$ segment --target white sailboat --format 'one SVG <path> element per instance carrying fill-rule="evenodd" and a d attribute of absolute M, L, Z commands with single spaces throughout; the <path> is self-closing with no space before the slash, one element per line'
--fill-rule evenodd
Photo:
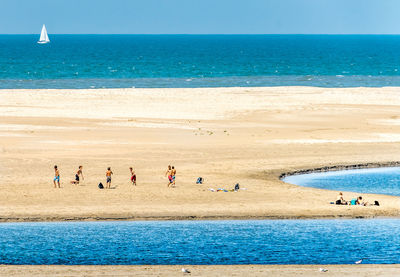
<path fill-rule="evenodd" d="M 37 43 L 41 44 L 45 44 L 50 42 L 47 32 L 45 25 L 43 24 L 39 41 Z"/>

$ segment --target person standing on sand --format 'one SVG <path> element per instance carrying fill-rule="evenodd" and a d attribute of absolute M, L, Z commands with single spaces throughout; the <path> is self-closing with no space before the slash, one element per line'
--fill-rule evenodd
<path fill-rule="evenodd" d="M 173 165 L 171 171 L 172 181 L 173 179 L 173 184 L 171 185 L 175 186 L 176 171 L 176 170 Z"/>
<path fill-rule="evenodd" d="M 132 185 L 136 186 L 136 175 L 132 167 L 128 168 L 130 169 L 131 175 L 131 179 Z"/>
<path fill-rule="evenodd" d="M 168 165 L 168 168 L 165 174 L 166 177 L 167 175 L 168 181 L 167 187 L 171 187 L 170 186 L 173 182 L 172 176 L 172 172 L 171 165 Z"/>
<path fill-rule="evenodd" d="M 111 175 L 114 173 L 112 172 L 110 167 L 108 167 L 106 173 L 106 180 L 107 184 L 106 188 L 110 189 L 111 187 Z"/>
<path fill-rule="evenodd" d="M 71 181 L 71 185 L 72 184 L 78 185 L 80 181 L 80 179 L 79 175 L 81 175 L 83 181 L 84 179 L 82 169 L 84 167 L 80 166 L 79 166 L 78 170 L 75 176 L 75 180 Z"/>
<path fill-rule="evenodd" d="M 58 188 L 60 188 L 60 175 L 57 165 L 55 165 L 54 168 L 55 172 L 55 176 L 53 180 L 54 186 L 54 188 L 57 188 L 57 184 L 58 184 Z"/>

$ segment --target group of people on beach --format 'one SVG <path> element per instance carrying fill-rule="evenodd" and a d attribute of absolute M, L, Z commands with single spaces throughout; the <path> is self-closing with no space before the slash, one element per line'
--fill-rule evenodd
<path fill-rule="evenodd" d="M 80 165 L 75 175 L 75 179 L 70 182 L 72 184 L 78 185 L 80 182 L 81 177 L 83 181 L 84 180 L 83 171 L 83 166 Z M 60 183 L 60 172 L 57 165 L 54 166 L 55 175 L 53 181 L 55 189 L 56 188 L 61 188 Z M 108 167 L 106 171 L 106 184 L 105 188 L 111 189 L 111 184 L 113 172 L 112 173 L 111 167 Z M 136 186 L 136 174 L 132 167 L 129 167 L 130 173 L 131 175 L 130 180 L 132 185 Z"/>
<path fill-rule="evenodd" d="M 358 196 L 358 197 L 353 199 L 349 201 L 344 200 L 343 194 L 344 193 L 340 192 L 335 203 L 337 205 L 354 205 L 369 206 L 374 205 L 379 206 L 379 202 L 378 201 L 374 201 L 374 204 L 372 204 L 363 200 L 362 196 Z"/>

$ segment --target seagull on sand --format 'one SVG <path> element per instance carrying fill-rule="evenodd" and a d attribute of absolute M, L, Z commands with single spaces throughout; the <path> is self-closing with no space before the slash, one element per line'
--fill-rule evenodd
<path fill-rule="evenodd" d="M 188 270 L 184 268 L 183 267 L 181 271 L 185 274 L 189 274 L 192 273 Z"/>
<path fill-rule="evenodd" d="M 356 260 L 355 264 L 361 264 L 363 261 L 363 259 L 361 259 L 357 261 Z"/>

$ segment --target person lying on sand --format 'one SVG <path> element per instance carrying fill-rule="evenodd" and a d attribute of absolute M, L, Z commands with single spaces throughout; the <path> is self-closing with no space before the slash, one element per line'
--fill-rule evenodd
<path fill-rule="evenodd" d="M 351 205 L 370 206 L 380 206 L 380 205 L 379 201 L 376 200 L 371 203 L 367 202 L 363 200 L 362 196 L 359 196 L 356 198 L 351 199 L 351 201 L 346 201 L 343 199 L 343 195 L 342 192 L 340 192 L 337 198 L 336 202 L 330 202 L 331 204 L 342 205 Z"/>
<path fill-rule="evenodd" d="M 84 179 L 82 169 L 84 167 L 80 166 L 79 165 L 78 171 L 77 171 L 75 176 L 75 180 L 71 181 L 71 185 L 72 184 L 78 185 L 80 181 L 80 179 L 79 174 L 82 178 L 83 181 Z"/>
<path fill-rule="evenodd" d="M 343 195 L 343 194 L 341 191 L 338 196 L 336 201 L 336 205 L 347 205 L 348 203 L 348 202 L 344 200 Z"/>
<path fill-rule="evenodd" d="M 369 203 L 364 201 L 362 198 L 362 196 L 359 196 L 356 201 L 356 205 L 368 206 L 369 204 Z"/>

